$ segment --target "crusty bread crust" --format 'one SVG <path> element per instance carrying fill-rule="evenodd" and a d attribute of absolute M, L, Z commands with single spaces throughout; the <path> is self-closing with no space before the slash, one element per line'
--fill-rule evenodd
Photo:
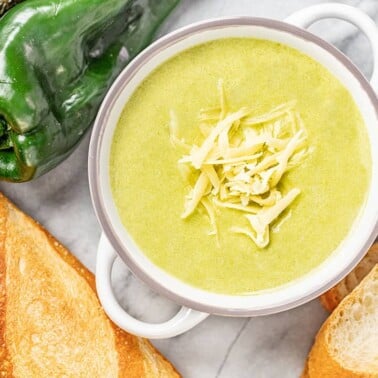
<path fill-rule="evenodd" d="M 372 269 L 378 262 L 378 243 L 374 243 L 371 247 L 365 256 L 353 271 L 349 274 L 341 281 L 336 285 L 320 297 L 320 300 L 324 308 L 330 312 L 334 310 L 342 300 L 345 297 L 351 292 Z"/>
<path fill-rule="evenodd" d="M 118 328 L 107 318 L 97 298 L 94 277 L 74 256 L 35 221 L 21 212 L 0 193 L 0 375 L 6 377 L 41 377 L 41 371 L 45 371 L 31 361 L 26 361 L 29 355 L 23 359 L 17 349 L 21 345 L 32 348 L 29 344 L 35 341 L 40 342 L 38 332 L 40 325 L 36 326 L 37 334 L 25 335 L 25 329 L 20 330 L 22 341 L 16 330 L 25 327 L 17 314 L 24 304 L 17 303 L 18 295 L 8 298 L 9 291 L 17 292 L 18 288 L 14 281 L 20 279 L 17 275 L 25 269 L 34 270 L 36 278 L 32 286 L 35 292 L 29 294 L 36 296 L 35 291 L 49 294 L 51 290 L 56 290 L 50 300 L 60 302 L 60 297 L 67 302 L 67 313 L 54 320 L 54 314 L 49 313 L 46 322 L 67 320 L 64 330 L 67 334 L 73 324 L 72 331 L 79 342 L 81 335 L 84 339 L 84 348 L 81 344 L 79 353 L 84 353 L 89 368 L 93 368 L 90 363 L 93 355 L 93 364 L 98 364 L 104 371 L 98 371 L 99 377 L 141 378 L 146 377 L 180 377 L 171 364 L 161 356 L 148 341 L 131 335 Z M 51 359 L 42 352 L 43 360 L 38 359 L 38 363 L 56 364 L 60 374 L 65 369 L 65 376 L 78 376 L 73 370 L 71 356 L 72 336 L 69 344 L 66 337 L 54 333 L 52 342 L 56 343 L 61 337 L 63 343 L 67 341 L 67 345 L 62 345 L 62 349 L 68 348 L 68 352 L 59 357 L 58 364 L 56 354 Z M 54 273 L 50 267 L 60 267 L 58 274 L 68 274 L 67 291 L 60 287 L 54 288 Z M 47 262 L 56 259 L 40 274 L 42 264 L 35 245 L 37 241 Z M 100 332 L 93 335 L 87 335 L 95 321 L 92 330 L 100 328 Z M 91 337 L 97 338 L 95 346 L 102 350 L 91 347 Z M 25 289 L 20 295 L 20 299 L 27 289 L 24 282 L 19 283 Z M 70 359 L 65 366 L 64 356 L 68 353 Z M 23 373 L 28 362 L 30 366 L 27 375 Z M 89 313 L 91 317 L 83 320 L 83 314 Z M 48 343 L 42 347 L 46 349 L 54 346 Z M 87 340 L 89 350 L 85 351 L 85 340 Z M 30 328 L 34 327 L 33 318 L 30 324 Z M 46 275 L 46 287 L 44 287 L 44 275 Z M 75 287 L 69 287 L 74 280 Z M 76 296 L 75 289 L 81 290 Z M 51 305 L 46 298 L 46 306 Z M 31 252 L 35 252 L 35 257 L 31 256 Z M 88 309 L 79 307 L 88 305 Z M 24 340 L 28 336 L 32 341 Z M 18 373 L 14 374 L 16 366 Z M 58 303 L 57 308 L 63 304 Z M 97 355 L 103 353 L 102 357 Z"/>
<path fill-rule="evenodd" d="M 302 376 L 304 378 L 378 378 L 378 372 L 373 372 L 366 366 L 363 371 L 357 370 L 351 370 L 345 367 L 348 361 L 338 361 L 338 357 L 333 354 L 332 339 L 335 330 L 340 326 L 340 319 L 352 308 L 354 303 L 360 303 L 363 296 L 364 288 L 369 282 L 373 281 L 377 282 L 378 278 L 378 264 L 371 271 L 368 276 L 364 278 L 358 287 L 349 295 L 343 300 L 322 326 L 317 336 L 313 347 L 309 355 L 305 369 Z M 348 344 L 343 347 L 348 351 Z M 347 327 L 353 327 L 352 323 Z M 378 349 L 377 354 L 378 357 Z"/>
<path fill-rule="evenodd" d="M 308 367 L 308 363 L 306 360 L 306 364 L 303 372 L 302 373 L 301 378 L 310 378 L 309 376 Z"/>
<path fill-rule="evenodd" d="M 6 294 L 5 275 L 6 269 L 5 265 L 4 250 L 6 231 L 6 221 L 8 212 L 6 203 L 0 196 L 0 377 L 13 377 L 13 371 L 7 346 L 5 340 L 5 324 L 6 302 Z"/>

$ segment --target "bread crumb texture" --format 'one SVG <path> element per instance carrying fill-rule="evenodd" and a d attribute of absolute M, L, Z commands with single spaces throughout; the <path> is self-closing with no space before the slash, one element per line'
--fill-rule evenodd
<path fill-rule="evenodd" d="M 102 308 L 95 292 L 94 276 L 62 246 L 35 222 L 17 209 L 0 194 L 0 372 L 3 377 L 37 378 L 50 377 L 125 377 L 129 378 L 154 377 L 178 377 L 172 366 L 158 354 L 149 342 L 130 335 L 116 327 L 108 318 Z"/>
<path fill-rule="evenodd" d="M 378 266 L 377 264 L 356 289 L 341 302 L 321 328 L 309 357 L 307 369 L 307 377 L 314 378 L 336 377 L 341 378 L 366 377 L 370 378 L 378 377 Z"/>
<path fill-rule="evenodd" d="M 320 297 L 321 302 L 324 307 L 329 311 L 333 311 L 342 300 L 345 297 L 351 292 L 372 269 L 378 262 L 378 243 L 376 243 L 371 246 L 366 255 L 352 272 L 336 285 Z"/>

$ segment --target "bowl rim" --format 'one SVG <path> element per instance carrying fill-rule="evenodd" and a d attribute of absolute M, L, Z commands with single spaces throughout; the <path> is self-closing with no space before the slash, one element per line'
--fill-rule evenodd
<path fill-rule="evenodd" d="M 139 278 L 154 291 L 178 304 L 200 311 L 213 314 L 235 316 L 244 316 L 267 315 L 291 309 L 314 299 L 333 286 L 352 270 L 363 257 L 366 251 L 374 241 L 378 233 L 378 218 L 369 237 L 365 242 L 363 248 L 356 254 L 351 262 L 337 275 L 310 293 L 300 298 L 287 303 L 281 303 L 274 307 L 254 310 L 241 308 L 229 308 L 196 302 L 195 298 L 186 298 L 173 289 L 168 289 L 147 273 L 143 271 L 133 259 L 132 254 L 125 250 L 117 236 L 106 211 L 106 206 L 100 192 L 100 160 L 101 146 L 108 117 L 119 93 L 135 72 L 137 72 L 147 59 L 179 41 L 194 34 L 218 28 L 241 26 L 258 26 L 292 34 L 307 41 L 314 43 L 335 57 L 356 79 L 359 83 L 363 92 L 368 96 L 377 118 L 378 118 L 378 98 L 370 83 L 350 59 L 334 46 L 323 39 L 306 30 L 286 22 L 267 18 L 242 16 L 206 20 L 191 24 L 170 33 L 158 39 L 133 59 L 129 64 L 120 74 L 108 91 L 102 104 L 94 124 L 89 147 L 88 165 L 89 188 L 94 209 L 103 232 L 111 245 L 135 276 Z"/>

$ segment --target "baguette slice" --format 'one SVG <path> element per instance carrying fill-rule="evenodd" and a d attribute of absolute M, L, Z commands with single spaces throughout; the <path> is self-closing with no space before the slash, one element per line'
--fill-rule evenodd
<path fill-rule="evenodd" d="M 0 193 L 0 376 L 21 378 L 68 377 L 108 378 L 123 377 L 131 378 L 154 377 L 179 377 L 173 366 L 160 355 L 148 341 L 128 334 L 117 327 L 109 320 L 101 307 L 96 294 L 94 276 L 72 255 L 47 232 L 33 220 L 21 212 Z"/>
<path fill-rule="evenodd" d="M 378 378 L 378 265 L 376 265 L 351 294 L 344 298 L 320 329 L 308 358 L 307 365 L 303 374 L 302 378 Z"/>
<path fill-rule="evenodd" d="M 341 281 L 336 285 L 320 297 L 320 300 L 324 308 L 330 312 L 334 310 L 344 297 L 348 295 L 361 281 L 371 270 L 378 262 L 378 243 L 374 243 L 371 247 L 365 256 L 353 271 L 349 274 Z"/>

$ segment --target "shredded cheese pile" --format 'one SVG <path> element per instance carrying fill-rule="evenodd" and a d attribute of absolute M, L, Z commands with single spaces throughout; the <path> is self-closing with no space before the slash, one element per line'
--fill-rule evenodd
<path fill-rule="evenodd" d="M 216 214 L 218 208 L 227 208 L 239 211 L 246 219 L 246 227 L 234 226 L 230 231 L 248 236 L 258 247 L 263 248 L 269 244 L 271 225 L 279 216 L 295 199 L 300 193 L 299 188 L 293 188 L 284 194 L 280 189 L 280 182 L 286 172 L 303 161 L 309 150 L 307 146 L 307 135 L 301 117 L 295 109 L 296 102 L 292 101 L 278 106 L 267 113 L 253 117 L 253 108 L 244 107 L 234 112 L 228 106 L 222 80 L 218 80 L 218 88 L 220 103 L 219 107 L 201 110 L 199 114 L 199 129 L 203 137 L 201 145 L 188 145 L 179 135 L 178 121 L 174 111 L 170 111 L 170 140 L 173 146 L 184 149 L 189 153 L 179 160 L 179 170 L 185 178 L 195 177 L 195 181 L 185 201 L 185 206 L 182 218 L 188 218 L 201 204 L 206 211 L 213 229 L 212 234 L 218 236 Z"/>

